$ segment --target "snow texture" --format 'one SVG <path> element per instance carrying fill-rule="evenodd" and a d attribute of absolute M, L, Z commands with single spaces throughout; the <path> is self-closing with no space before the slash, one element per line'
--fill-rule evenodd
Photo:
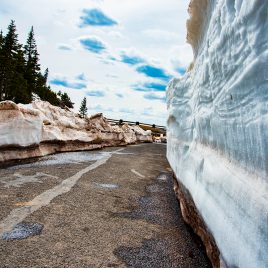
<path fill-rule="evenodd" d="M 167 93 L 169 115 L 168 122 L 168 143 L 167 156 L 176 176 L 185 187 L 189 190 L 200 213 L 214 237 L 221 253 L 221 258 L 227 267 L 255 268 L 264 268 L 268 266 L 268 106 L 268 0 L 192 0 L 189 7 L 190 19 L 187 23 L 188 31 L 187 41 L 192 45 L 194 53 L 194 60 L 187 74 L 181 79 L 174 79 L 170 82 Z"/>
<path fill-rule="evenodd" d="M 97 114 L 85 119 L 80 117 L 72 111 L 53 106 L 47 102 L 39 101 L 35 101 L 28 105 L 16 104 L 10 101 L 0 102 L 0 148 L 2 147 L 0 154 L 0 162 L 2 161 L 27 157 L 27 152 L 24 154 L 12 152 L 11 148 L 31 147 L 34 148 L 39 147 L 39 150 L 28 152 L 30 157 L 44 155 L 55 151 L 51 144 L 60 144 L 60 151 L 70 151 L 75 149 L 75 142 L 79 143 L 79 150 L 83 149 L 83 144 L 85 144 L 85 149 L 90 149 L 101 148 L 105 146 L 121 145 L 132 144 L 138 142 L 152 142 L 152 138 L 151 131 L 145 131 L 137 126 L 130 126 L 126 124 L 122 126 L 111 126 L 102 114 Z"/>

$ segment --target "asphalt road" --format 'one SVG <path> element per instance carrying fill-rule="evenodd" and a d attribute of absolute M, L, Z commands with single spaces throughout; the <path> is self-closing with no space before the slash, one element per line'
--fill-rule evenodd
<path fill-rule="evenodd" d="M 0 169 L 0 267 L 24 268 L 35 267 L 117 267 L 154 268 L 161 267 L 165 268 L 174 267 L 211 267 L 200 241 L 184 223 L 173 190 L 171 170 L 165 156 L 166 146 L 162 144 L 142 144 L 125 147 L 115 148 L 108 148 L 98 151 L 67 153 L 48 156 L 11 166 L 5 166 Z"/>

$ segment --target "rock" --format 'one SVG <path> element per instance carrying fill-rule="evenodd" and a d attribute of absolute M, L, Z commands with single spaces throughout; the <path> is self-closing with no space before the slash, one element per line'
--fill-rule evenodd
<path fill-rule="evenodd" d="M 206 252 L 214 268 L 221 268 L 220 259 L 220 253 L 212 234 L 211 234 L 209 229 L 207 228 L 206 224 L 198 210 L 188 190 L 178 181 L 174 175 L 174 190 L 178 200 L 179 200 L 182 214 L 184 221 L 191 226 L 195 233 L 200 237 L 204 244 L 206 248 Z"/>
<path fill-rule="evenodd" d="M 254 267 L 263 268 L 268 267 L 268 226 L 267 222 L 268 204 L 268 48 L 268 18 L 267 14 L 268 2 L 255 0 L 250 1 L 230 0 L 211 1 L 205 0 L 192 0 L 190 4 L 190 19 L 187 24 L 188 28 L 188 41 L 193 46 L 194 60 L 185 76 L 180 79 L 174 79 L 170 82 L 167 93 L 168 111 L 167 156 L 178 182 L 177 192 L 179 194 L 185 219 L 202 238 L 214 267 L 224 266 L 250 268 Z"/>
<path fill-rule="evenodd" d="M 119 126 L 111 126 L 102 113 L 94 115 L 89 118 L 81 118 L 73 112 L 53 106 L 47 102 L 39 101 L 35 101 L 28 105 L 16 104 L 10 101 L 0 102 L 0 149 L 0 162 L 11 160 L 22 159 L 30 157 L 36 157 L 58 152 L 82 150 L 90 150 L 107 146 L 114 146 L 132 144 L 139 142 L 151 142 L 152 138 L 151 133 L 144 131 L 138 127 L 131 127 L 127 125 Z"/>

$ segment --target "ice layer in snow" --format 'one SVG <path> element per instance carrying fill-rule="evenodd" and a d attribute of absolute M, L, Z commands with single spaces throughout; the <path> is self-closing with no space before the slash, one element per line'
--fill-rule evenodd
<path fill-rule="evenodd" d="M 222 264 L 231 267 L 251 268 L 255 267 L 262 268 L 268 267 L 268 0 L 192 0 L 189 7 L 190 18 L 187 23 L 188 31 L 187 39 L 193 48 L 194 60 L 185 76 L 180 79 L 174 79 L 170 82 L 167 93 L 169 115 L 168 122 L 168 142 L 167 157 L 179 181 L 189 191 L 198 210 L 215 240 L 221 255 Z"/>

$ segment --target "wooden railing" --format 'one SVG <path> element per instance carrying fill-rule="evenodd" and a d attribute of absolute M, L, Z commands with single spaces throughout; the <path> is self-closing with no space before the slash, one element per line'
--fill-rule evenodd
<path fill-rule="evenodd" d="M 121 119 L 118 120 L 116 119 L 105 118 L 112 124 L 117 125 L 122 125 L 126 123 L 126 124 L 131 125 L 138 125 L 142 128 L 146 130 L 149 129 L 153 132 L 161 133 L 165 134 L 166 132 L 166 127 L 164 126 L 153 124 L 143 123 L 138 121 L 134 122 L 135 121 L 129 121 Z"/>

